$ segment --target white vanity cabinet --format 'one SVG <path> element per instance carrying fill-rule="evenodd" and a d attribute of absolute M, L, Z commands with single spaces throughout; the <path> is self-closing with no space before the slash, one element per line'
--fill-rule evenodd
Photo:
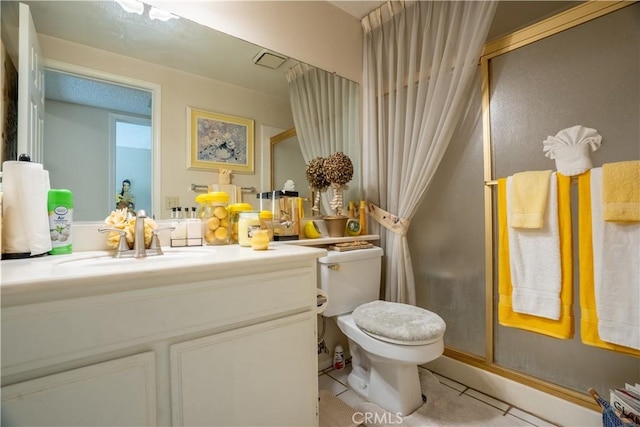
<path fill-rule="evenodd" d="M 99 424 L 113 426 L 156 426 L 155 361 L 153 351 L 100 363 L 2 387 L 2 425 L 10 426 L 17 425 L 40 426 L 91 425 Z"/>
<path fill-rule="evenodd" d="M 67 266 L 61 267 L 56 257 L 30 261 L 2 261 L 2 425 L 136 425 L 294 425 L 298 426 L 317 425 L 316 260 L 325 250 L 275 245 L 265 256 L 244 247 L 215 248 L 216 257 L 203 257 L 197 262 L 157 264 L 152 268 L 125 266 L 108 275 L 84 274 Z M 21 264 L 23 268 L 38 268 L 43 277 L 52 274 L 49 280 L 17 280 L 16 270 Z"/>

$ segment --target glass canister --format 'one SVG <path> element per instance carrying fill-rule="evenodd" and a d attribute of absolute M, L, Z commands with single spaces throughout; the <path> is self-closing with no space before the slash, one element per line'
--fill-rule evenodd
<path fill-rule="evenodd" d="M 260 227 L 262 230 L 266 230 L 270 241 L 274 241 L 273 212 L 266 210 L 259 211 Z"/>
<path fill-rule="evenodd" d="M 206 196 L 207 198 L 207 194 L 199 194 L 195 197 L 195 201 L 197 205 L 196 214 L 196 218 L 198 218 L 202 220 L 205 219 L 205 211 L 207 203 Z"/>
<path fill-rule="evenodd" d="M 299 236 L 300 199 L 297 192 L 276 190 L 272 192 L 262 193 L 258 195 L 260 202 L 260 210 L 270 210 L 273 215 L 274 240 L 297 240 Z"/>
<path fill-rule="evenodd" d="M 248 203 L 235 203 L 228 206 L 230 218 L 231 243 L 239 243 L 238 236 L 238 226 L 239 216 L 241 212 L 252 211 L 253 209 L 252 205 Z"/>
<path fill-rule="evenodd" d="M 239 213 L 238 228 L 238 241 L 241 246 L 247 247 L 251 247 L 251 239 L 255 230 L 260 230 L 260 223 L 259 212 L 255 211 L 247 211 Z"/>
<path fill-rule="evenodd" d="M 205 203 L 204 214 L 202 219 L 203 223 L 203 234 L 207 245 L 224 245 L 230 243 L 230 222 L 229 213 L 227 208 L 229 200 L 228 194 L 224 192 L 212 192 L 205 195 Z"/>

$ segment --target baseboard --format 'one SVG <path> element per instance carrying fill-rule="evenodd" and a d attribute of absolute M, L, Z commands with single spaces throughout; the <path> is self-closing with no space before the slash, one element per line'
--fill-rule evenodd
<path fill-rule="evenodd" d="M 446 377 L 517 407 L 556 424 L 566 426 L 590 426 L 597 427 L 602 426 L 602 414 L 597 412 L 557 397 L 498 375 L 442 355 L 441 357 L 422 366 L 433 372 Z"/>

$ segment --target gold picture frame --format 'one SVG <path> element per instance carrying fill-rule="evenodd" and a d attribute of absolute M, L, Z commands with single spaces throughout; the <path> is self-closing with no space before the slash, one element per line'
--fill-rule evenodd
<path fill-rule="evenodd" d="M 187 168 L 194 170 L 211 170 L 228 169 L 241 173 L 254 173 L 254 120 L 211 112 L 187 107 L 188 142 Z"/>

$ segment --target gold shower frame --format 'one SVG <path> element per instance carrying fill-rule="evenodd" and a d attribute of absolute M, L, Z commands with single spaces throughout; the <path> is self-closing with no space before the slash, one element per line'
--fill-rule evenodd
<path fill-rule="evenodd" d="M 480 61 L 482 80 L 483 155 L 484 169 L 485 263 L 485 307 L 486 313 L 485 321 L 486 341 L 484 358 L 460 350 L 445 349 L 445 355 L 470 365 L 493 373 L 582 406 L 596 410 L 600 409 L 589 395 L 525 374 L 506 368 L 494 365 L 494 289 L 495 273 L 494 244 L 494 191 L 497 181 L 493 175 L 493 168 L 490 111 L 490 90 L 491 78 L 489 70 L 489 63 L 491 59 L 561 32 L 636 3 L 638 1 L 603 1 L 591 0 L 530 26 L 485 44 Z"/>

